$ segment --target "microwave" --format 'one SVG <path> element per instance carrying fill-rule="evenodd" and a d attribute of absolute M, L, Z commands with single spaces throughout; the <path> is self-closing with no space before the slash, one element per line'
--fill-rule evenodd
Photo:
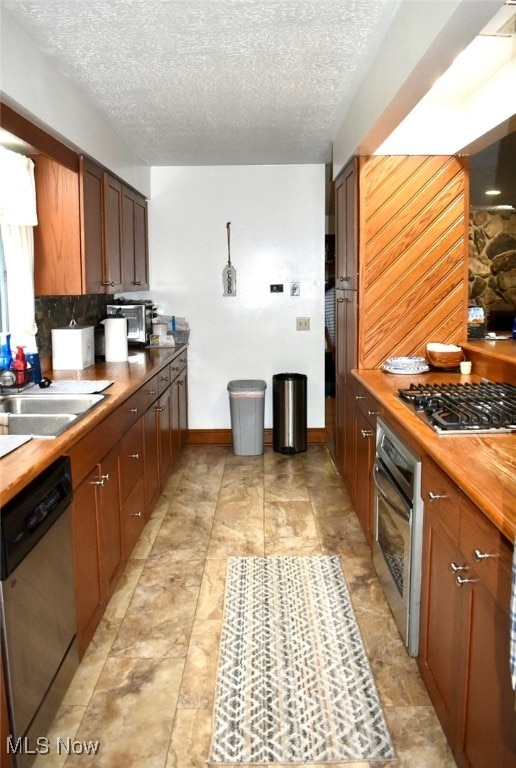
<path fill-rule="evenodd" d="M 129 344 L 146 344 L 152 331 L 152 322 L 156 312 L 156 306 L 150 301 L 113 304 L 107 304 L 106 309 L 107 317 L 114 317 L 112 316 L 125 317 L 127 320 L 127 336 Z"/>

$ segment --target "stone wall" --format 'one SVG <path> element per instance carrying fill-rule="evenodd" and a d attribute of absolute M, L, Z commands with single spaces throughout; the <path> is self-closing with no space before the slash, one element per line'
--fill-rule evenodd
<path fill-rule="evenodd" d="M 470 212 L 469 227 L 469 305 L 483 306 L 487 318 L 490 312 L 516 312 L 516 213 L 511 211 L 496 211 L 479 210 Z"/>

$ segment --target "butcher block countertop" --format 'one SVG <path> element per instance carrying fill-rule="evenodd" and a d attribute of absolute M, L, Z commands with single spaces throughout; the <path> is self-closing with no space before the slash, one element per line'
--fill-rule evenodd
<path fill-rule="evenodd" d="M 129 353 L 129 361 L 122 363 L 99 363 L 79 371 L 46 371 L 45 375 L 55 382 L 74 379 L 81 381 L 114 381 L 111 385 L 100 393 L 106 396 L 103 402 L 56 438 L 35 438 L 0 459 L 0 508 L 35 478 L 58 457 L 68 453 L 73 445 L 116 409 L 149 379 L 184 349 L 185 344 L 167 349 L 148 349 Z"/>
<path fill-rule="evenodd" d="M 413 383 L 463 382 L 477 382 L 481 380 L 479 376 L 462 376 L 457 373 L 427 373 L 416 376 L 392 375 L 379 370 L 361 370 L 352 372 L 357 379 L 383 407 L 385 419 L 402 433 L 421 455 L 425 453 L 434 460 L 512 543 L 516 543 L 516 434 L 484 435 L 438 435 L 421 421 L 397 396 L 397 390 Z"/>

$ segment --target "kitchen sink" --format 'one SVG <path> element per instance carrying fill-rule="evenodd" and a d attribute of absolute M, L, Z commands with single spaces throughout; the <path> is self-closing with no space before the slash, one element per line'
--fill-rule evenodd
<path fill-rule="evenodd" d="M 32 435 L 35 437 L 56 437 L 69 427 L 78 417 L 72 414 L 50 414 L 46 415 L 38 414 L 10 414 L 8 424 L 8 435 Z"/>
<path fill-rule="evenodd" d="M 0 395 L 0 414 L 8 414 L 7 423 L 8 434 L 15 435 L 32 435 L 36 437 L 56 437 L 79 419 L 87 414 L 95 407 L 104 400 L 105 395 L 97 394 L 55 394 L 49 395 L 27 394 Z"/>

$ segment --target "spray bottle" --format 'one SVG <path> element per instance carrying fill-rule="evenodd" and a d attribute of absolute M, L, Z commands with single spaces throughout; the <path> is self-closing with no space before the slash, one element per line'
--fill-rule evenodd
<path fill-rule="evenodd" d="M 17 346 L 17 351 L 14 360 L 12 364 L 12 368 L 15 374 L 17 386 L 24 386 L 27 382 L 27 363 L 24 352 L 24 346 Z"/>

